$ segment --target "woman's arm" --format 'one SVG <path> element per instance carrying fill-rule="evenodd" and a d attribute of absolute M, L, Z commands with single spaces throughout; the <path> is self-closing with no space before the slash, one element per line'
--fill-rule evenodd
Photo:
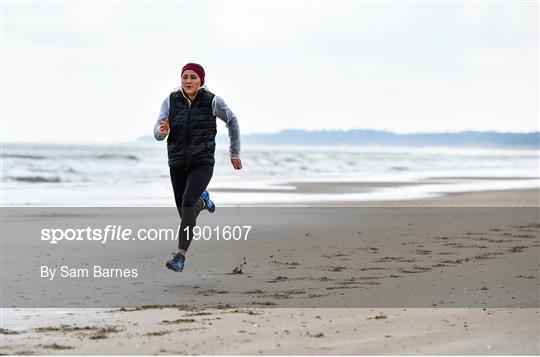
<path fill-rule="evenodd" d="M 168 123 L 169 107 L 170 109 L 169 96 L 163 102 L 161 106 L 160 112 L 157 120 L 154 126 L 154 135 L 155 139 L 160 141 L 165 139 L 168 134 L 169 130 Z"/>
<path fill-rule="evenodd" d="M 228 129 L 228 133 L 230 141 L 229 151 L 231 159 L 240 159 L 240 131 L 238 121 L 235 115 L 229 108 L 221 97 L 215 95 L 212 102 L 212 106 L 213 114 L 219 118 L 224 121 Z"/>

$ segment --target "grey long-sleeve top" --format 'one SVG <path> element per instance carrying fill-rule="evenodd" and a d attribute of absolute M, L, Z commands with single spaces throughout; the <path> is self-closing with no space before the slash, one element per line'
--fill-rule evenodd
<path fill-rule="evenodd" d="M 224 121 L 228 130 L 228 134 L 230 141 L 229 152 L 232 159 L 240 158 L 240 131 L 238 121 L 235 115 L 229 108 L 221 97 L 215 95 L 211 104 L 212 106 L 212 114 Z M 161 134 L 160 127 L 161 123 L 168 120 L 170 105 L 170 99 L 168 95 L 167 98 L 163 101 L 159 115 L 154 127 L 154 137 L 158 140 L 164 140 L 168 134 Z"/>

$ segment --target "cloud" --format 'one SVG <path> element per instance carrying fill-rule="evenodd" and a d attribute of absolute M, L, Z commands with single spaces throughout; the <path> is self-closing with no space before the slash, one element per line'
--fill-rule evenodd
<path fill-rule="evenodd" d="M 4 5 L 4 64 L 5 112 L 4 136 L 7 141 L 125 141 L 150 132 L 163 98 L 178 84 L 180 66 L 187 61 L 196 61 L 206 66 L 209 88 L 225 98 L 240 120 L 242 132 L 274 132 L 285 128 L 322 129 L 376 128 L 399 132 L 479 130 L 521 131 L 538 130 L 538 62 L 537 4 L 493 3 L 430 3 L 298 2 L 284 3 L 231 1 L 219 3 L 8 3 Z M 20 128 L 20 120 L 25 122 L 25 131 Z"/>

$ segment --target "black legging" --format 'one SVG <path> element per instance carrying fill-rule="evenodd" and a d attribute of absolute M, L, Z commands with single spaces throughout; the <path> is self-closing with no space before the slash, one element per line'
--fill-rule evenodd
<path fill-rule="evenodd" d="M 199 198 L 207 187 L 213 174 L 213 165 L 200 165 L 188 169 L 184 168 L 170 167 L 170 173 L 176 204 L 181 220 L 180 234 L 178 244 L 179 249 L 187 250 L 192 240 L 187 238 L 187 233 L 184 228 L 189 227 L 189 236 L 193 238 L 193 228 L 196 224 L 196 219 L 202 208 L 202 200 Z"/>

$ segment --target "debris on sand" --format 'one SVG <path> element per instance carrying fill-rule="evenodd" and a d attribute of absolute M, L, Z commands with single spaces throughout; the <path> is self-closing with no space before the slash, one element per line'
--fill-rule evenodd
<path fill-rule="evenodd" d="M 196 321 L 195 319 L 189 318 L 178 318 L 180 319 L 172 320 L 161 320 L 163 321 L 159 324 L 175 324 L 188 323 L 192 323 Z"/>
<path fill-rule="evenodd" d="M 243 257 L 243 261 L 238 265 L 234 268 L 231 274 L 243 274 L 243 267 L 247 265 L 246 259 L 247 258 Z"/>
<path fill-rule="evenodd" d="M 518 252 L 522 252 L 527 248 L 529 247 L 527 246 L 515 246 L 511 248 L 510 251 L 515 253 Z"/>
<path fill-rule="evenodd" d="M 428 267 L 414 266 L 414 267 L 408 269 L 402 268 L 398 270 L 403 273 L 419 273 L 429 271 L 432 269 Z"/>
<path fill-rule="evenodd" d="M 387 316 L 382 313 L 380 313 L 380 314 L 373 317 L 366 318 L 369 320 L 374 319 L 378 320 L 383 319 L 387 319 Z"/>
<path fill-rule="evenodd" d="M 207 316 L 212 315 L 215 313 L 208 311 L 198 311 L 194 312 L 186 314 L 186 316 L 190 317 L 195 316 Z"/>
<path fill-rule="evenodd" d="M 36 332 L 68 332 L 89 331 L 96 330 L 97 328 L 93 326 L 74 326 L 63 324 L 62 324 L 58 326 L 49 326 L 34 328 L 35 333 Z"/>
<path fill-rule="evenodd" d="M 218 294 L 227 294 L 230 292 L 226 290 L 209 289 L 207 290 L 200 290 L 194 293 L 198 295 L 208 296 L 212 296 Z"/>
<path fill-rule="evenodd" d="M 16 331 L 3 328 L 0 328 L 0 334 L 5 335 L 11 335 L 18 334 L 20 333 Z"/>
<path fill-rule="evenodd" d="M 248 309 L 233 309 L 235 310 L 227 311 L 229 313 L 244 313 L 250 315 L 261 315 L 262 313 L 263 312 L 259 311 Z"/>
<path fill-rule="evenodd" d="M 264 294 L 268 292 L 259 289 L 255 289 L 255 290 L 244 291 L 243 294 L 251 295 L 260 294 Z"/>
<path fill-rule="evenodd" d="M 418 262 L 413 258 L 409 258 L 398 256 L 399 257 L 387 256 L 386 257 L 380 258 L 375 261 L 375 263 L 392 262 Z"/>
<path fill-rule="evenodd" d="M 265 301 L 263 302 L 252 302 L 248 303 L 251 305 L 262 306 L 273 306 L 277 305 L 277 304 L 271 301 Z"/>
<path fill-rule="evenodd" d="M 167 304 L 163 305 L 147 305 L 130 308 L 121 307 L 120 309 L 108 311 L 109 312 L 124 312 L 139 311 L 156 309 L 160 310 L 170 308 L 175 308 L 182 311 L 189 310 L 193 310 L 194 308 L 184 304 Z"/>
<path fill-rule="evenodd" d="M 346 269 L 346 267 L 340 266 L 330 266 L 328 271 L 335 272 L 339 272 Z"/>
<path fill-rule="evenodd" d="M 173 331 L 158 331 L 154 332 L 149 332 L 144 335 L 146 336 L 162 336 L 164 335 L 169 334 Z"/>
<path fill-rule="evenodd" d="M 277 277 L 271 280 L 267 281 L 269 283 L 273 283 L 281 281 L 285 281 L 289 280 L 289 278 L 285 276 L 277 276 Z"/>
<path fill-rule="evenodd" d="M 94 340 L 99 339 L 106 339 L 110 333 L 116 333 L 122 331 L 122 330 L 115 326 L 108 326 L 100 328 L 93 334 L 88 338 Z"/>
<path fill-rule="evenodd" d="M 293 262 L 295 261 L 289 262 L 283 262 L 275 260 L 269 262 L 272 264 L 274 264 L 280 266 L 285 267 L 288 269 L 294 269 L 301 264 L 297 263 L 299 262 Z"/>
<path fill-rule="evenodd" d="M 60 345 L 56 343 L 52 343 L 54 344 L 46 345 L 41 345 L 39 346 L 46 349 L 63 350 L 74 349 L 74 346 Z"/>
<path fill-rule="evenodd" d="M 96 326 L 78 326 L 62 324 L 58 326 L 49 326 L 34 328 L 35 332 L 45 333 L 54 332 L 66 333 L 70 332 L 81 333 L 86 336 L 90 339 L 103 339 L 108 338 L 109 333 L 115 333 L 125 330 L 118 326 L 112 325 L 102 326 L 104 327 Z M 90 335 L 85 334 L 90 332 Z M 55 348 L 53 347 L 46 347 L 49 348 Z M 54 349 L 60 349 L 59 347 Z"/>

